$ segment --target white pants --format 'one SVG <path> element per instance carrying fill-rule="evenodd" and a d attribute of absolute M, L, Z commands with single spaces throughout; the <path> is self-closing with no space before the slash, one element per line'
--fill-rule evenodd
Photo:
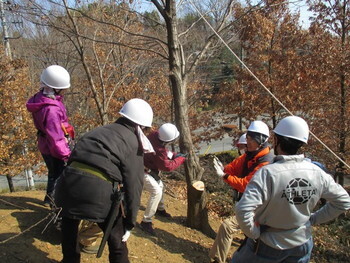
<path fill-rule="evenodd" d="M 152 222 L 152 218 L 155 214 L 157 210 L 165 210 L 163 193 L 164 189 L 164 186 L 161 180 L 157 181 L 150 175 L 145 173 L 144 176 L 144 190 L 149 192 L 150 196 L 148 202 L 147 207 L 144 214 L 143 221 L 146 222 Z"/>

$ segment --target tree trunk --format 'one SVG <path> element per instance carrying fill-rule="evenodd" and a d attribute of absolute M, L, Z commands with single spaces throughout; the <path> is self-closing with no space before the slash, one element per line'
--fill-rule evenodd
<path fill-rule="evenodd" d="M 15 192 L 15 191 L 12 178 L 10 175 L 6 175 L 6 176 L 8 183 L 10 192 Z"/>
<path fill-rule="evenodd" d="M 213 238 L 215 237 L 215 233 L 208 223 L 207 196 L 205 190 L 203 191 L 197 189 L 192 185 L 188 185 L 187 193 L 189 198 L 188 197 L 187 220 L 187 225 L 191 226 L 191 228 L 198 229 L 209 236 Z"/>
<path fill-rule="evenodd" d="M 213 232 L 209 224 L 206 206 L 207 202 L 205 190 L 203 191 L 197 191 L 193 188 L 192 183 L 201 180 L 204 170 L 200 165 L 198 157 L 196 155 L 192 140 L 191 133 L 189 126 L 188 115 L 187 88 L 187 77 L 184 69 L 185 67 L 185 62 L 182 56 L 181 44 L 178 38 L 176 12 L 176 4 L 174 0 L 167 0 L 166 11 L 162 13 L 166 22 L 169 54 L 169 77 L 174 100 L 175 118 L 176 124 L 180 132 L 180 148 L 181 152 L 188 153 L 188 157 L 185 163 L 185 169 L 187 185 L 188 200 L 187 223 L 189 227 L 201 230 L 205 234 L 211 235 Z"/>

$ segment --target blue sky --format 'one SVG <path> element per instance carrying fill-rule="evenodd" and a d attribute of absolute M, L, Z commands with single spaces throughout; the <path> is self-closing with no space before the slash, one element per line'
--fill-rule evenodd
<path fill-rule="evenodd" d="M 306 1 L 301 0 L 299 1 L 289 1 L 291 10 L 294 11 L 300 10 L 300 21 L 301 25 L 305 28 L 309 27 L 310 24 L 309 17 L 312 16 L 312 12 L 307 11 L 308 7 L 305 2 Z"/>
<path fill-rule="evenodd" d="M 293 1 L 289 1 L 291 10 L 296 12 L 296 11 L 300 10 L 300 21 L 301 25 L 305 28 L 309 27 L 310 23 L 309 18 L 312 14 L 311 12 L 307 11 L 308 8 L 304 0 L 291 0 Z M 154 10 L 155 9 L 153 5 L 150 1 L 146 0 L 141 0 L 141 7 L 146 11 Z M 256 3 L 260 1 L 261 0 L 256 0 L 252 2 L 254 3 L 255 1 Z"/>

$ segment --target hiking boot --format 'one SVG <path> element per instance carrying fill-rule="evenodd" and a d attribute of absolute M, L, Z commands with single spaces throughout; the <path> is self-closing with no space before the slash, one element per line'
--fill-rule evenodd
<path fill-rule="evenodd" d="M 152 223 L 153 222 L 146 222 L 142 221 L 140 225 L 141 229 L 146 232 L 154 236 L 156 236 L 156 234 L 153 228 Z"/>
<path fill-rule="evenodd" d="M 171 218 L 171 215 L 170 214 L 165 211 L 167 210 L 157 210 L 156 213 L 157 216 L 161 216 L 167 218 Z"/>

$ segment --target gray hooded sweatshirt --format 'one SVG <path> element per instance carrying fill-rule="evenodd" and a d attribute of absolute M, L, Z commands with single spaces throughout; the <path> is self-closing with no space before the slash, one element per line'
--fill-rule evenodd
<path fill-rule="evenodd" d="M 324 223 L 333 219 L 350 208 L 350 198 L 346 190 L 334 181 L 332 177 L 317 166 L 306 160 L 303 155 L 280 155 L 275 157 L 274 162 L 259 169 L 255 174 L 246 189 L 241 200 L 236 204 L 236 216 L 240 226 L 244 233 L 249 237 L 254 239 L 258 238 L 267 245 L 276 249 L 289 249 L 303 244 L 311 238 L 312 234 L 312 229 L 311 225 Z M 322 207 L 313 213 L 313 210 L 321 197 L 329 201 Z M 269 227 L 265 232 L 260 233 L 260 225 L 265 225 Z"/>

